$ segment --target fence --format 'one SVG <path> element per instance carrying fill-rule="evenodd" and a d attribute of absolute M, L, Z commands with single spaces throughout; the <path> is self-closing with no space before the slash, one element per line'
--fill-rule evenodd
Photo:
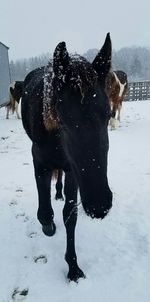
<path fill-rule="evenodd" d="M 143 81 L 145 82 L 139 81 L 141 82 L 130 82 L 128 85 L 128 93 L 124 100 L 127 101 L 131 101 L 146 100 L 150 99 L 150 81 Z"/>

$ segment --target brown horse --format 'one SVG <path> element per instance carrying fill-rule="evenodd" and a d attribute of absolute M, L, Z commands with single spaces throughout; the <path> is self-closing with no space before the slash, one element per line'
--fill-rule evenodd
<path fill-rule="evenodd" d="M 23 86 L 23 81 L 14 81 L 16 82 L 12 82 L 9 86 L 8 89 L 9 101 L 7 105 L 6 106 L 7 111 L 6 115 L 6 119 L 9 119 L 9 113 L 11 110 L 13 114 L 15 111 L 18 119 L 20 119 L 21 118 L 18 112 L 18 107 L 21 96 L 22 98 Z"/>
<path fill-rule="evenodd" d="M 122 102 L 126 94 L 127 94 L 128 86 L 127 74 L 125 72 L 118 70 L 116 71 L 110 71 L 106 80 L 106 86 L 105 90 L 110 102 L 111 109 L 111 113 L 110 124 L 112 130 L 116 128 L 116 114 L 118 110 L 117 120 L 120 121 L 120 113 L 122 106 Z"/>

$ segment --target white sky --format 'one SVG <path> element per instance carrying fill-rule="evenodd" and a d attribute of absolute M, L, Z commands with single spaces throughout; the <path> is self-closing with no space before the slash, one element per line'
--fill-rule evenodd
<path fill-rule="evenodd" d="M 150 47 L 150 0 L 128 0 L 124 1 L 118 0 L 107 1 L 95 0 L 38 0 L 0 0 L 0 41 L 10 47 L 9 54 L 10 59 L 15 59 L 26 58 L 48 52 L 53 53 L 56 44 L 63 40 L 67 42 L 68 51 L 82 53 L 86 51 L 90 48 L 100 48 L 108 31 L 111 33 L 113 49 L 120 49 L 120 47 L 137 45 Z"/>

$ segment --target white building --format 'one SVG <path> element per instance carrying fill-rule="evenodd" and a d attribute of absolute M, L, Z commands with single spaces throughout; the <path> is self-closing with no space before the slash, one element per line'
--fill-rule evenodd
<path fill-rule="evenodd" d="M 8 52 L 9 48 L 7 46 L 0 42 L 0 107 L 7 103 L 8 101 L 8 86 L 10 83 L 11 78 L 10 77 L 9 61 Z"/>

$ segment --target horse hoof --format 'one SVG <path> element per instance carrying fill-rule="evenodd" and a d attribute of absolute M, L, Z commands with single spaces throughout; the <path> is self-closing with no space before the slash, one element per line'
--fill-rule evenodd
<path fill-rule="evenodd" d="M 42 228 L 43 233 L 47 236 L 53 236 L 55 234 L 56 230 L 56 226 L 54 222 L 52 221 L 51 223 L 47 225 L 43 225 Z"/>
<path fill-rule="evenodd" d="M 69 281 L 73 281 L 77 283 L 78 283 L 78 282 L 80 278 L 84 278 L 85 280 L 86 277 L 82 270 L 79 268 L 75 269 L 77 270 L 74 269 L 70 271 L 69 272 L 67 278 L 68 276 Z"/>

